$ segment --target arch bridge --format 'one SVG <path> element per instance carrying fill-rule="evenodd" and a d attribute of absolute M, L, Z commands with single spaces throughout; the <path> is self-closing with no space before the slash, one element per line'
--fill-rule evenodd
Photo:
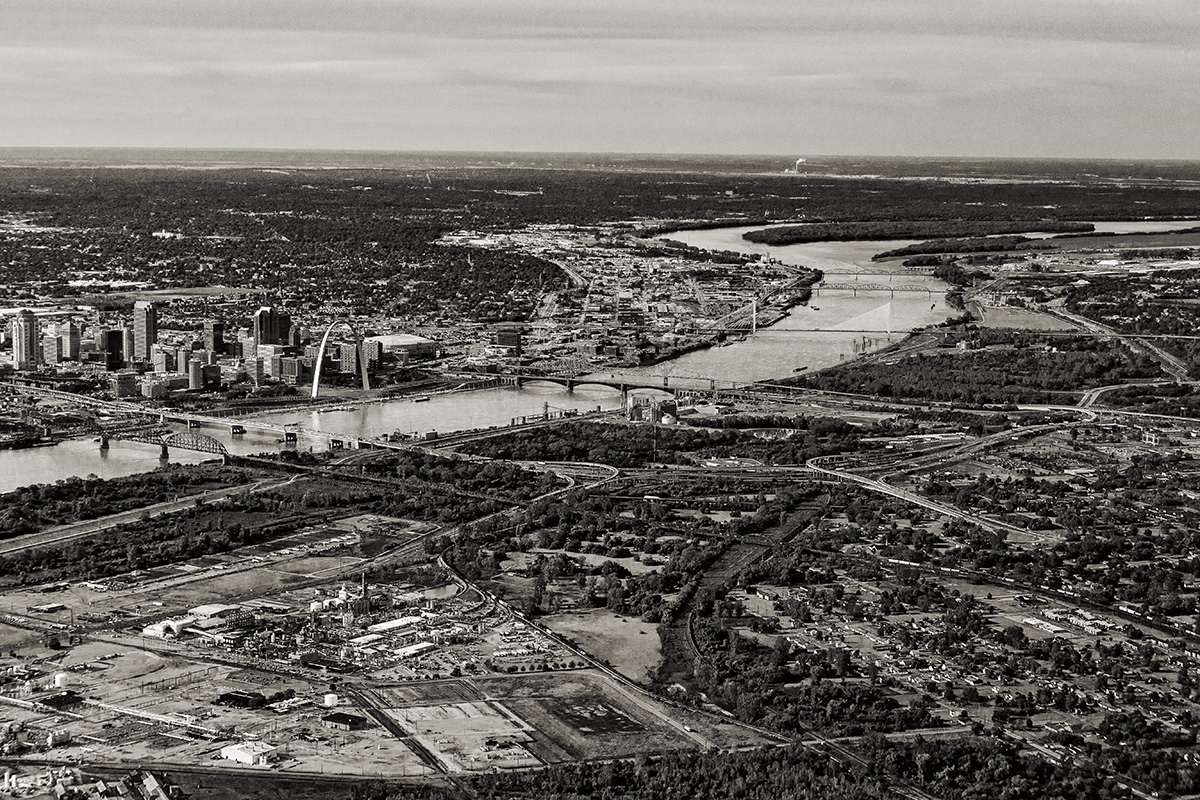
<path fill-rule="evenodd" d="M 639 389 L 651 389 L 673 394 L 679 390 L 675 387 L 670 386 L 668 375 L 658 379 L 642 381 L 635 381 L 617 378 L 587 378 L 512 372 L 499 375 L 502 382 L 519 387 L 531 382 L 546 382 L 563 386 L 571 393 L 578 386 L 593 385 L 616 389 L 626 396 L 629 391 Z"/>
<path fill-rule="evenodd" d="M 329 339 L 335 327 L 341 326 L 349 330 L 354 339 L 356 356 L 359 370 L 361 374 L 362 387 L 364 391 L 370 389 L 370 384 L 364 347 L 362 338 L 352 324 L 344 320 L 335 320 L 328 327 L 321 341 L 317 355 L 311 392 L 311 399 L 317 399 L 319 395 L 320 379 L 326 351 Z"/>
<path fill-rule="evenodd" d="M 191 432 L 179 432 L 162 437 L 160 444 L 163 448 L 174 447 L 200 452 L 210 453 L 223 456 L 229 455 L 222 442 L 208 435 Z"/>
<path fill-rule="evenodd" d="M 170 447 L 218 455 L 224 457 L 228 456 L 228 451 L 222 442 L 210 436 L 192 431 L 184 432 L 173 432 L 160 425 L 130 424 L 104 426 L 93 419 L 88 427 L 98 440 L 101 451 L 108 449 L 110 440 L 131 441 L 160 446 L 163 458 L 168 456 Z"/>

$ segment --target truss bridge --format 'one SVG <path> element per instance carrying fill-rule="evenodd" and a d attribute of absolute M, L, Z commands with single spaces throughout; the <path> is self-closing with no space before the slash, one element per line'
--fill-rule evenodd
<path fill-rule="evenodd" d="M 852 291 L 855 297 L 860 293 L 877 292 L 885 292 L 894 297 L 896 293 L 924 293 L 931 298 L 935 290 L 932 286 L 916 284 L 887 284 L 852 282 L 841 282 L 837 283 L 823 283 L 813 286 L 813 296 L 819 296 L 824 290 L 839 290 Z"/>
<path fill-rule="evenodd" d="M 139 442 L 159 446 L 163 457 L 167 457 L 170 448 L 175 448 L 218 455 L 223 457 L 229 454 L 223 443 L 213 437 L 191 431 L 185 432 L 175 432 L 161 424 L 148 424 L 136 422 L 128 422 L 116 424 L 104 424 L 94 421 L 89 427 L 99 441 L 102 450 L 107 448 L 111 440 Z"/>

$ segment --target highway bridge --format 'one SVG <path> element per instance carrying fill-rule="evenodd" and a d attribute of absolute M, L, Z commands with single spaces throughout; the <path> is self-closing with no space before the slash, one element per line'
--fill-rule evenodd
<path fill-rule="evenodd" d="M 358 437 L 341 433 L 302 428 L 295 424 L 283 425 L 257 418 L 232 418 L 171 409 L 152 408 L 135 403 L 102 399 L 35 386 L 7 384 L 6 388 L 24 394 L 69 401 L 81 408 L 127 418 L 118 422 L 96 421 L 94 426 L 89 426 L 93 435 L 99 437 L 102 449 L 112 439 L 135 441 L 225 455 L 227 449 L 217 440 L 198 431 L 204 427 L 224 428 L 236 437 L 253 430 L 277 434 L 282 443 L 296 443 L 300 436 L 325 442 L 330 450 L 372 448 L 403 450 L 417 450 L 413 444 Z M 164 428 L 169 422 L 187 425 L 188 433 L 172 433 Z M 143 422 L 131 422 L 129 417 L 140 417 Z"/>
<path fill-rule="evenodd" d="M 855 298 L 860 293 L 879 293 L 886 292 L 893 298 L 897 292 L 904 293 L 924 293 L 931 299 L 935 291 L 941 295 L 942 290 L 927 285 L 917 284 L 898 284 L 900 285 L 856 282 L 848 282 L 820 283 L 812 287 L 814 296 L 820 296 L 822 291 L 833 290 L 839 290 L 852 291 Z"/>
<path fill-rule="evenodd" d="M 550 383 L 565 387 L 570 393 L 578 386 L 602 386 L 620 391 L 623 396 L 627 396 L 630 391 L 641 389 L 653 389 L 675 395 L 678 387 L 670 385 L 670 376 L 652 376 L 640 378 L 631 376 L 615 376 L 608 378 L 548 375 L 515 371 L 506 371 L 497 374 L 503 384 L 514 385 L 519 387 L 532 382 Z"/>

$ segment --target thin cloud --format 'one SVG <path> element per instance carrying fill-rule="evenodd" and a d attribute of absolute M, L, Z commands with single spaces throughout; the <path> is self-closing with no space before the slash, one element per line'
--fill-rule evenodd
<path fill-rule="evenodd" d="M 198 0 L 186 4 L 153 0 L 10 0 L 0 8 L 0 145 L 141 145 L 424 149 L 637 150 L 788 152 L 800 141 L 807 152 L 1200 157 L 1200 146 L 1184 133 L 1200 125 L 1193 87 L 1200 82 L 1200 62 L 1193 56 L 1200 20 L 1193 0 L 979 0 L 968 4 L 933 0 L 751 0 L 737 4 L 713 0 L 260 0 Z"/>

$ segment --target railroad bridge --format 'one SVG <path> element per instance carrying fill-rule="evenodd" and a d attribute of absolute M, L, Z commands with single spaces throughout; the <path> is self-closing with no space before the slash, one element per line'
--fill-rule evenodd
<path fill-rule="evenodd" d="M 108 450 L 110 440 L 131 441 L 160 446 L 162 458 L 168 457 L 170 448 L 183 449 L 228 457 L 228 452 L 222 442 L 208 435 L 192 432 L 174 432 L 160 425 L 131 424 L 115 425 L 104 425 L 94 421 L 89 427 L 98 440 L 101 450 Z"/>

